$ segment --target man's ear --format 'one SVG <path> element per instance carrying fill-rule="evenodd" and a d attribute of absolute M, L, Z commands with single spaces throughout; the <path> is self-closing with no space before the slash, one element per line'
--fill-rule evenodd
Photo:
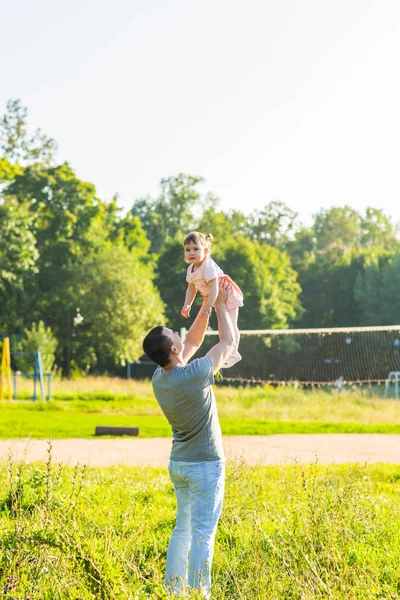
<path fill-rule="evenodd" d="M 177 348 L 173 345 L 171 346 L 171 350 L 174 354 L 178 354 L 178 352 Z"/>

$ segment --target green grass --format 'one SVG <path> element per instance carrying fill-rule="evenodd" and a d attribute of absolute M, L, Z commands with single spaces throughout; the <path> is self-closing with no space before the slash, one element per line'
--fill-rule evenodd
<path fill-rule="evenodd" d="M 268 386 L 235 388 L 218 385 L 215 389 L 222 430 L 225 435 L 264 435 L 282 433 L 400 433 L 400 402 L 393 399 L 383 400 L 376 390 L 354 388 L 339 395 L 329 390 L 306 391 L 289 387 L 277 389 Z M 153 396 L 150 382 L 138 382 L 112 378 L 100 378 L 91 377 L 75 381 L 56 381 L 53 386 L 53 401 L 32 403 L 28 400 L 5 401 L 0 404 L 0 438 L 21 437 L 46 438 L 93 437 L 96 425 L 139 426 L 141 437 L 171 436 L 171 430 Z M 21 396 L 26 398 L 31 390 L 21 388 Z"/>
<path fill-rule="evenodd" d="M 400 594 L 400 520 L 394 517 L 400 511 L 400 467 L 395 465 L 337 466 L 323 467 L 315 464 L 310 466 L 260 467 L 228 466 L 225 504 L 217 535 L 213 572 L 212 598 L 242 600 L 341 600 L 398 599 Z M 7 599 L 126 600 L 167 598 L 162 586 L 167 545 L 174 522 L 175 498 L 166 469 L 107 468 L 101 469 L 69 468 L 52 464 L 51 457 L 47 464 L 2 464 L 0 470 L 0 588 Z"/>
<path fill-rule="evenodd" d="M 164 416 L 148 416 L 130 417 L 115 415 L 100 414 L 96 415 L 77 412 L 66 413 L 43 410 L 28 410 L 21 408 L 17 410 L 6 410 L 2 407 L 0 418 L 0 438 L 4 439 L 13 438 L 57 439 L 76 438 L 93 438 L 96 425 L 140 427 L 140 438 L 171 437 L 171 429 Z M 312 422 L 274 421 L 250 419 L 232 419 L 220 418 L 223 435 L 254 435 L 332 433 L 387 433 L 400 434 L 400 424 L 377 424 Z"/>

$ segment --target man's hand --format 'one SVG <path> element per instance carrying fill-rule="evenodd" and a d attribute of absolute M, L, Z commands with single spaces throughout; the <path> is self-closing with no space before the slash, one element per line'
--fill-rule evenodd
<path fill-rule="evenodd" d="M 222 304 L 226 303 L 227 294 L 226 289 L 228 284 L 227 284 L 226 280 L 222 278 L 218 283 L 218 295 L 214 303 L 216 307 Z M 210 316 L 212 312 L 212 307 L 206 304 L 203 308 L 202 313 L 205 316 Z"/>
<path fill-rule="evenodd" d="M 219 291 L 217 299 L 215 303 L 215 306 L 226 303 L 227 295 L 227 289 L 228 285 L 226 281 L 222 278 L 219 282 Z"/>
<path fill-rule="evenodd" d="M 189 318 L 191 307 L 192 306 L 187 304 L 182 307 L 181 314 L 184 318 Z"/>

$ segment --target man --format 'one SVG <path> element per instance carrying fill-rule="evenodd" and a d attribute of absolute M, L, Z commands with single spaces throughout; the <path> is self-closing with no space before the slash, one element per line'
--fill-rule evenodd
<path fill-rule="evenodd" d="M 153 376 L 153 388 L 155 396 L 172 428 L 173 440 L 169 466 L 169 472 L 175 491 L 177 502 L 176 524 L 168 546 L 165 583 L 172 592 L 179 594 L 187 587 L 201 590 L 204 598 L 210 598 L 211 572 L 215 537 L 222 506 L 224 493 L 225 465 L 221 431 L 213 389 L 214 375 L 222 366 L 227 358 L 235 349 L 234 331 L 225 304 L 226 294 L 221 287 L 215 306 L 217 316 L 220 341 L 202 358 L 187 363 L 198 349 L 203 341 L 209 317 L 202 314 L 201 308 L 184 341 L 172 330 L 160 326 L 151 330 L 144 340 L 143 348 L 148 357 L 159 365 Z"/>

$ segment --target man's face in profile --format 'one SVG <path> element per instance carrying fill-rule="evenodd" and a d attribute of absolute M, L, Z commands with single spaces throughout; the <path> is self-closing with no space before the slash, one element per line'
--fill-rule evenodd
<path fill-rule="evenodd" d="M 163 333 L 171 339 L 172 343 L 172 348 L 175 348 L 176 351 L 175 354 L 180 355 L 183 349 L 183 343 L 178 333 L 168 328 L 164 328 Z"/>

